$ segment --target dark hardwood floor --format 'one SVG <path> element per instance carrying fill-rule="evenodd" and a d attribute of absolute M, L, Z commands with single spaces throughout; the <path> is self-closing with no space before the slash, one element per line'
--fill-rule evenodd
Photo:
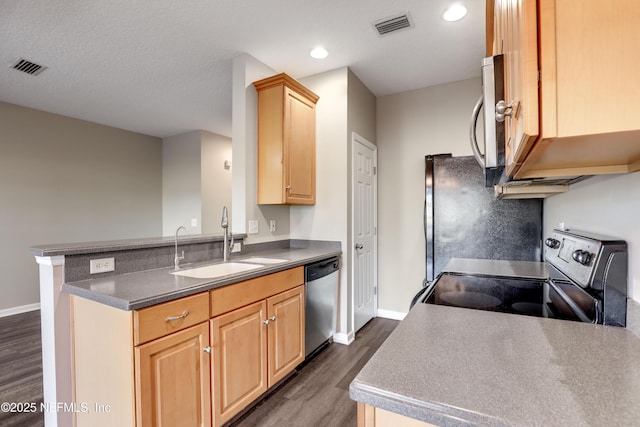
<path fill-rule="evenodd" d="M 0 409 L 0 427 L 12 427 L 23 426 L 36 427 L 44 425 L 44 414 L 39 410 L 43 399 L 40 310 L 0 318 L 0 403 L 6 402 L 17 404 L 35 404 L 36 412 L 7 412 Z M 20 407 L 14 406 L 14 411 Z"/>
<path fill-rule="evenodd" d="M 331 344 L 314 358 L 296 374 L 283 384 L 265 400 L 256 406 L 241 418 L 231 424 L 235 427 L 263 426 L 294 427 L 332 426 L 341 427 L 356 426 L 356 403 L 349 398 L 348 385 L 397 325 L 398 321 L 379 318 L 375 318 L 362 328 L 356 335 L 356 340 L 350 345 Z"/>
<path fill-rule="evenodd" d="M 299 371 L 283 383 L 264 400 L 231 424 L 235 427 L 256 426 L 300 427 L 329 426 L 341 427 L 356 426 L 356 404 L 348 396 L 349 384 L 399 322 L 391 320 L 376 318 L 363 327 L 356 335 L 356 340 L 350 345 L 331 344 L 312 359 Z M 39 409 L 43 400 L 40 316 L 39 310 L 26 313 L 0 318 L 0 402 L 35 403 L 38 409 L 35 413 L 24 412 L 16 413 L 0 411 L 0 427 L 44 426 L 44 415 Z"/>

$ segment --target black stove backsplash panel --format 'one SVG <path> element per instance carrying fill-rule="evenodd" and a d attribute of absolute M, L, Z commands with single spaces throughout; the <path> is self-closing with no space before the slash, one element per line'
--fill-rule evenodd
<path fill-rule="evenodd" d="M 472 258 L 525 261 L 542 261 L 542 214 L 543 204 L 541 199 L 496 200 L 493 189 L 485 187 L 483 172 L 473 156 L 455 157 L 446 156 L 427 156 L 433 158 L 432 172 L 432 225 L 432 233 L 433 277 L 437 276 L 451 258 Z M 427 175 L 427 187 L 430 179 Z M 428 246 L 427 251 L 428 256 L 430 251 Z"/>

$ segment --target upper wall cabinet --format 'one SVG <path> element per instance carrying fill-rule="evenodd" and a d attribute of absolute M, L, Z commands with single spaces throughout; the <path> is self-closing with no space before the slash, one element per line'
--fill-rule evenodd
<path fill-rule="evenodd" d="M 315 105 L 319 97 L 285 73 L 254 82 L 258 95 L 258 204 L 282 204 L 315 205 Z"/>
<path fill-rule="evenodd" d="M 505 101 L 508 115 L 505 120 L 507 173 L 516 178 L 552 177 L 629 172 L 640 170 L 640 80 L 637 75 L 640 68 L 640 33 L 636 24 L 640 21 L 640 0 L 618 0 L 610 2 L 591 0 L 495 0 L 493 30 L 493 54 L 505 54 Z"/>

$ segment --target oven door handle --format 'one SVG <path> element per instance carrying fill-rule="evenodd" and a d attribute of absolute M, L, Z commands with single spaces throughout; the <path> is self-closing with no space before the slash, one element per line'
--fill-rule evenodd
<path fill-rule="evenodd" d="M 556 292 L 561 298 L 580 319 L 582 321 L 588 323 L 593 323 L 591 319 L 585 314 L 567 294 L 560 288 L 553 283 L 553 280 L 549 280 L 548 283 Z"/>

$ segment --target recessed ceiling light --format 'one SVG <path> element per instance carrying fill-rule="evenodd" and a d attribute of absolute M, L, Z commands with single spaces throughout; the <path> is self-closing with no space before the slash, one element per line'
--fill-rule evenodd
<path fill-rule="evenodd" d="M 446 21 L 452 22 L 457 21 L 461 19 L 466 15 L 467 11 L 466 7 L 460 4 L 454 4 L 445 11 L 442 18 Z"/>
<path fill-rule="evenodd" d="M 317 47 L 310 51 L 310 56 L 316 59 L 323 59 L 327 57 L 329 52 L 325 49 L 321 47 Z"/>

